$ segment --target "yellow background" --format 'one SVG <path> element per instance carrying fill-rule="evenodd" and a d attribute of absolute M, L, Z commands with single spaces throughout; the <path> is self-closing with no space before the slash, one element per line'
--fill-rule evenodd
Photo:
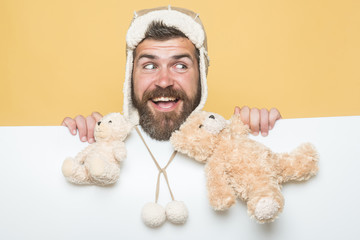
<path fill-rule="evenodd" d="M 65 116 L 87 115 L 95 110 L 104 114 L 116 111 L 122 111 L 122 88 L 124 76 L 125 56 L 125 34 L 135 10 L 171 4 L 175 6 L 189 8 L 199 13 L 207 31 L 211 64 L 208 77 L 209 95 L 206 110 L 217 112 L 227 117 L 231 115 L 235 105 L 247 105 L 251 107 L 277 107 L 285 118 L 360 115 L 360 0 L 332 0 L 225 0 L 221 1 L 195 0 L 164 1 L 83 0 L 0 0 L 0 125 L 59 125 Z"/>

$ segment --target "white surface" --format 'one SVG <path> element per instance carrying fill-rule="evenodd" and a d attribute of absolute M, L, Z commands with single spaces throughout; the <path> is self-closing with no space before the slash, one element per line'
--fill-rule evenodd
<path fill-rule="evenodd" d="M 77 186 L 66 182 L 61 173 L 62 162 L 68 156 L 74 156 L 87 145 L 72 137 L 64 127 L 0 127 L 0 239 L 170 239 L 287 239 L 358 239 L 359 234 L 360 198 L 359 188 L 360 178 L 360 117 L 337 117 L 335 118 L 293 119 L 279 121 L 268 137 L 253 137 L 278 152 L 290 151 L 300 143 L 308 141 L 314 143 L 320 154 L 320 171 L 316 177 L 306 182 L 285 184 L 283 190 L 285 201 L 284 211 L 274 223 L 260 225 L 248 217 L 245 204 L 239 202 L 225 213 L 216 213 L 210 207 L 207 200 L 203 165 L 198 163 L 179 154 L 168 168 L 168 175 L 175 198 L 185 202 L 189 210 L 189 219 L 185 225 L 179 226 L 167 222 L 159 229 L 150 229 L 142 223 L 140 214 L 144 203 L 154 200 L 157 170 L 139 137 L 133 132 L 127 141 L 128 157 L 123 163 L 121 176 L 118 183 L 109 187 L 87 186 Z M 173 152 L 168 143 L 152 142 L 146 137 L 154 153 L 163 166 Z M 164 205 L 171 200 L 163 178 L 159 204 Z"/>

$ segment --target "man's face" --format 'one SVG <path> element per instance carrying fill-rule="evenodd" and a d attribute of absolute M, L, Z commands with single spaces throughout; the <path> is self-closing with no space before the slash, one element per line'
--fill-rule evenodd
<path fill-rule="evenodd" d="M 199 103 L 201 96 L 199 82 L 199 70 L 195 47 L 189 39 L 181 37 L 163 41 L 159 41 L 151 39 L 147 39 L 138 45 L 135 52 L 133 71 L 133 103 L 139 112 L 140 118 L 140 124 L 151 137 L 160 140 L 168 140 L 174 130 L 178 129 L 181 124 L 196 107 Z"/>

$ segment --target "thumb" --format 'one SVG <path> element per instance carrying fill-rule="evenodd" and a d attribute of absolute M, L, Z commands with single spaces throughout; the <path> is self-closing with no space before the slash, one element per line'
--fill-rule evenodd
<path fill-rule="evenodd" d="M 234 113 L 235 114 L 240 114 L 240 110 L 242 110 L 237 106 L 235 106 Z"/>

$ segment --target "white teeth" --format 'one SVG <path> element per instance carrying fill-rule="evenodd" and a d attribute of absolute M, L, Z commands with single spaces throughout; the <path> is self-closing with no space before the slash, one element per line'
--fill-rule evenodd
<path fill-rule="evenodd" d="M 152 101 L 157 102 L 161 101 L 163 102 L 174 101 L 177 99 L 173 97 L 156 97 L 158 98 L 153 98 Z"/>

